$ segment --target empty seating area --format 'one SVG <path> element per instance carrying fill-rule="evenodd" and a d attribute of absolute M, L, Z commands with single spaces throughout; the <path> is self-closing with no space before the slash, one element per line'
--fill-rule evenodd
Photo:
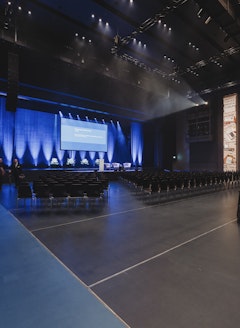
<path fill-rule="evenodd" d="M 100 201 L 106 199 L 108 195 L 109 180 L 121 178 L 131 189 L 140 200 L 148 204 L 153 204 L 194 196 L 200 194 L 228 189 L 240 186 L 240 172 L 178 172 L 154 170 L 154 169 L 138 171 L 128 171 L 116 172 L 112 178 L 108 173 L 100 172 L 46 171 L 41 171 L 31 182 L 22 181 L 18 188 L 17 197 L 17 208 L 21 203 L 24 207 L 28 202 L 32 206 L 36 207 L 59 208 L 72 208 L 89 206 L 95 204 L 99 204 Z"/>
<path fill-rule="evenodd" d="M 24 206 L 28 198 L 32 206 L 39 207 L 47 207 L 54 208 L 58 207 L 65 208 L 89 205 L 94 204 L 98 201 L 103 200 L 108 194 L 108 190 L 109 182 L 104 173 L 97 173 L 93 172 L 89 173 L 75 172 L 53 172 L 50 171 L 46 172 L 42 172 L 31 182 L 22 181 L 17 190 L 17 206 L 19 206 L 21 201 Z"/>
<path fill-rule="evenodd" d="M 148 170 L 146 171 L 124 172 L 121 174 L 121 178 L 128 184 L 139 198 L 140 199 L 148 203 L 155 203 L 183 198 L 205 193 L 223 190 L 239 186 L 240 182 L 240 172 L 169 172 L 154 170 Z"/>

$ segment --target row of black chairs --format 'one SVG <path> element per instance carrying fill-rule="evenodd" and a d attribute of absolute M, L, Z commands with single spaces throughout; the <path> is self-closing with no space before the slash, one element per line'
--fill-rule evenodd
<path fill-rule="evenodd" d="M 131 186 L 137 196 L 144 201 L 153 203 L 195 195 L 210 192 L 232 188 L 240 185 L 240 172 L 165 172 L 152 170 L 150 171 L 124 172 L 121 176 L 123 180 L 127 182 L 129 186 Z"/>
<path fill-rule="evenodd" d="M 87 174 L 85 176 L 72 173 L 73 174 L 48 174 L 41 175 L 32 182 L 22 181 L 17 190 L 17 206 L 22 199 L 25 205 L 27 198 L 31 199 L 31 204 L 44 205 L 44 206 L 49 205 L 52 207 L 59 206 L 69 206 L 73 205 L 75 206 L 81 202 L 89 202 L 103 199 L 108 193 L 109 182 L 104 175 L 100 175 L 96 176 Z"/>

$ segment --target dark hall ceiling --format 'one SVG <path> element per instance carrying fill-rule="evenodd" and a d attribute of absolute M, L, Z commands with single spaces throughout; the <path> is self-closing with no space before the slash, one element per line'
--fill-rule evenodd
<path fill-rule="evenodd" d="M 0 76 L 3 80 L 7 78 L 6 60 L 9 52 L 17 53 L 19 57 L 19 72 L 20 94 L 29 95 L 36 99 L 51 99 L 55 105 L 60 103 L 72 105 L 72 109 L 90 109 L 138 120 L 145 120 L 169 114 L 193 106 L 196 101 L 203 102 L 213 92 L 240 84 L 240 0 L 147 0 L 58 0 L 0 1 L 0 25 L 1 67 Z M 39 107 L 44 105 L 39 101 Z M 51 106 L 45 103 L 46 108 Z"/>

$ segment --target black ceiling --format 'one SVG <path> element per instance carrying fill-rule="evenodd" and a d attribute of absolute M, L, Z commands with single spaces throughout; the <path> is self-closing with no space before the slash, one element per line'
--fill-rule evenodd
<path fill-rule="evenodd" d="M 66 98 L 61 99 L 75 106 L 82 105 L 81 98 L 95 100 L 90 105 L 86 102 L 85 106 L 102 111 L 102 104 L 105 104 L 105 111 L 141 120 L 163 115 L 192 106 L 192 99 L 201 101 L 214 91 L 240 84 L 240 0 L 234 0 L 147 0 L 35 0 L 31 1 L 0 1 L 1 50 L 18 52 L 20 59 L 20 79 L 23 93 L 28 84 L 57 91 L 64 91 Z M 70 94 L 76 96 L 73 101 L 68 98 Z M 59 94 L 55 99 L 52 94 L 52 99 L 59 100 Z"/>

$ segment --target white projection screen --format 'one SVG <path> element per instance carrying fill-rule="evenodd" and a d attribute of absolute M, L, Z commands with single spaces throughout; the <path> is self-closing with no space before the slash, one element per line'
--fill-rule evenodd
<path fill-rule="evenodd" d="M 107 124 L 103 124 L 85 121 L 70 119 L 61 117 L 61 124 L 60 122 L 61 130 L 61 142 L 60 144 L 61 150 L 89 151 L 94 151 L 107 152 L 107 143 L 108 137 L 107 139 L 108 128 Z"/>

